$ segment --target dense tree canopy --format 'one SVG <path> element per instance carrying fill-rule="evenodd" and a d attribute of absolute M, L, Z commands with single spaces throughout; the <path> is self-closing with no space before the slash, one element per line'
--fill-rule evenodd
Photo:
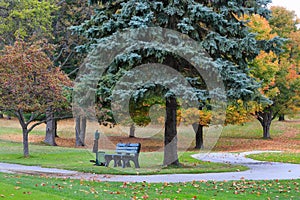
<path fill-rule="evenodd" d="M 0 44 L 13 45 L 16 39 L 28 39 L 32 37 L 37 39 L 48 38 L 52 38 L 52 20 L 53 18 L 52 13 L 59 8 L 56 5 L 54 0 L 45 1 L 35 0 L 17 0 L 19 1 L 11 0 L 0 0 Z"/>
<path fill-rule="evenodd" d="M 283 49 L 281 53 L 276 55 L 274 52 L 269 52 L 261 51 L 254 61 L 249 63 L 251 67 L 251 75 L 256 78 L 257 81 L 261 82 L 261 86 L 260 90 L 261 94 L 268 98 L 270 101 L 257 101 L 251 104 L 252 106 L 251 112 L 260 122 L 263 128 L 263 138 L 270 138 L 270 128 L 272 120 L 280 115 L 288 113 L 295 109 L 298 101 L 299 101 L 300 84 L 300 76 L 296 74 L 299 67 L 298 57 L 299 51 L 299 43 L 295 37 L 291 37 L 298 34 L 296 26 L 297 19 L 295 16 L 294 12 L 286 10 L 285 8 L 279 7 L 272 7 L 273 14 L 270 23 L 263 17 L 256 15 L 249 17 L 250 21 L 248 25 L 253 32 L 257 33 L 257 39 L 271 39 L 279 35 L 285 38 Z"/>
<path fill-rule="evenodd" d="M 63 86 L 72 86 L 67 76 L 61 72 L 59 68 L 54 67 L 53 64 L 45 51 L 52 51 L 51 46 L 44 41 L 40 41 L 32 43 L 27 43 L 22 41 L 18 41 L 12 46 L 6 46 L 0 55 L 0 83 L 1 87 L 0 92 L 0 109 L 13 113 L 18 119 L 22 128 L 23 134 L 24 156 L 29 156 L 28 143 L 28 134 L 34 127 L 46 121 L 39 121 L 40 116 L 44 114 L 49 107 L 55 111 L 65 108 L 68 105 L 66 97 L 66 91 Z M 29 117 L 24 116 L 29 113 Z"/>
<path fill-rule="evenodd" d="M 85 21 L 90 18 L 93 13 L 93 7 L 86 4 L 89 3 L 85 0 L 77 0 L 67 1 L 55 0 L 55 2 L 58 7 L 59 8 L 52 13 L 53 17 L 52 24 L 53 29 L 52 30 L 53 38 L 49 41 L 56 45 L 55 52 L 52 59 L 55 65 L 60 67 L 64 71 L 68 74 L 70 78 L 74 79 L 82 60 L 87 55 L 75 53 L 75 47 L 86 42 L 84 37 L 72 34 L 72 33 L 69 29 L 70 26 L 79 25 Z"/>
<path fill-rule="evenodd" d="M 74 31 L 88 38 L 90 42 L 80 46 L 76 49 L 81 52 L 86 52 L 100 45 L 111 38 L 110 47 L 114 47 L 113 38 L 117 32 L 123 32 L 135 28 L 137 33 L 141 34 L 140 30 L 150 27 L 159 27 L 173 30 L 188 36 L 197 42 L 209 55 L 213 60 L 209 61 L 214 64 L 211 71 L 218 70 L 220 73 L 226 89 L 226 95 L 228 99 L 239 99 L 250 100 L 256 94 L 255 90 L 259 87 L 249 75 L 248 62 L 252 60 L 259 54 L 261 50 L 279 52 L 279 42 L 278 38 L 266 39 L 257 39 L 255 34 L 250 33 L 245 21 L 238 19 L 244 14 L 258 14 L 268 19 L 270 12 L 267 8 L 267 4 L 271 1 L 225 1 L 221 0 L 215 1 L 196 1 L 192 0 L 184 1 L 142 1 L 131 0 L 127 1 L 114 1 L 102 2 L 95 14 L 92 18 L 79 26 L 72 27 Z M 193 94 L 199 102 L 199 108 L 208 105 L 210 97 L 208 96 L 205 82 L 193 65 L 174 53 L 170 52 L 165 49 L 157 48 L 152 43 L 146 43 L 144 48 L 125 53 L 116 56 L 113 63 L 106 69 L 100 80 L 95 78 L 94 82 L 99 82 L 98 87 L 98 102 L 109 107 L 113 89 L 120 77 L 121 77 L 136 66 L 146 63 L 161 63 L 170 66 L 182 74 L 193 87 Z M 178 163 L 176 151 L 176 112 L 178 102 L 174 101 L 167 91 L 165 94 L 166 101 L 165 146 L 165 165 Z M 134 94 L 140 95 L 155 88 L 146 85 Z M 168 144 L 172 144 L 175 140 L 173 147 L 166 149 Z M 185 51 L 184 46 L 177 45 L 177 49 L 181 48 Z M 173 37 L 179 40 L 178 35 L 173 34 Z M 78 80 L 87 80 L 83 76 Z M 155 44 L 158 48 L 160 44 Z M 195 60 L 196 64 L 200 60 Z M 168 81 L 177 81 L 175 80 L 165 80 Z M 134 99 L 138 99 L 137 95 Z M 130 49 L 130 46 L 125 49 Z"/>

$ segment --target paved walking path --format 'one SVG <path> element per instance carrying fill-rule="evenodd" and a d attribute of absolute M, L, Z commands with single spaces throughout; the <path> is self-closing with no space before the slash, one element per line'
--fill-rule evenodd
<path fill-rule="evenodd" d="M 249 170 L 241 172 L 214 173 L 196 174 L 179 174 L 157 175 L 142 175 L 138 176 L 134 175 L 101 175 L 73 171 L 48 168 L 44 168 L 36 166 L 27 166 L 12 164 L 0 163 L 0 172 L 9 173 L 44 174 L 55 177 L 63 177 L 77 179 L 108 181 L 129 182 L 144 182 L 142 181 L 151 182 L 189 182 L 194 180 L 198 181 L 203 180 L 213 180 L 217 181 L 232 180 L 239 180 L 243 179 L 258 180 L 285 179 L 300 179 L 300 164 L 289 164 L 258 161 L 244 157 L 247 155 L 257 153 L 261 153 L 264 151 L 255 151 L 251 152 L 246 152 L 237 154 L 229 153 L 221 153 L 197 154 L 192 157 L 206 161 L 235 164 L 248 166 Z"/>

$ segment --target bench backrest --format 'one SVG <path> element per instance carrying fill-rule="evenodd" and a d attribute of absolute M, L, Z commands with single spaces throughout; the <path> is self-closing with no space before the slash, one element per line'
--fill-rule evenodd
<path fill-rule="evenodd" d="M 125 154 L 132 155 L 132 154 L 136 156 L 140 153 L 141 145 L 140 143 L 118 143 L 116 146 L 116 153 L 121 154 Z"/>

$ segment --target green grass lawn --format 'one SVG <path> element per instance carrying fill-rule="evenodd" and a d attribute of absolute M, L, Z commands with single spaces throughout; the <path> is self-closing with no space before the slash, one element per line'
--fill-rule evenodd
<path fill-rule="evenodd" d="M 298 153 L 263 153 L 261 154 L 256 154 L 248 155 L 247 157 L 257 160 L 264 161 L 276 162 L 291 163 L 300 164 L 300 154 Z"/>
<path fill-rule="evenodd" d="M 283 181 L 279 180 L 267 181 L 245 181 L 213 182 L 196 181 L 185 183 L 160 183 L 156 184 L 143 182 L 144 183 L 96 182 L 92 182 L 80 180 L 49 178 L 30 176 L 25 176 L 0 174 L 0 198 L 7 199 L 32 199 L 36 200 L 45 199 L 71 199 L 75 200 L 90 199 L 102 199 L 106 200 L 111 199 L 185 199 L 211 199 L 220 200 L 243 199 L 299 199 L 300 194 L 299 192 L 300 180 L 293 180 Z"/>
<path fill-rule="evenodd" d="M 17 134 L 21 135 L 22 133 L 22 129 L 20 128 L 5 127 L 1 127 L 0 131 L 0 135 L 5 134 L 12 135 Z M 45 133 L 45 131 L 41 130 L 33 130 L 33 131 L 29 133 L 32 135 L 44 135 Z"/>
<path fill-rule="evenodd" d="M 179 152 L 180 157 L 179 159 L 183 166 L 179 167 L 172 167 L 162 168 L 163 152 L 142 152 L 139 158 L 141 169 L 135 169 L 134 167 L 122 169 L 120 166 L 116 168 L 112 167 L 113 163 L 111 161 L 110 167 L 106 168 L 106 167 L 95 166 L 88 160 L 95 159 L 95 155 L 88 149 L 80 149 L 56 147 L 36 145 L 30 145 L 31 154 L 30 158 L 23 158 L 22 153 L 22 147 L 21 143 L 13 143 L 2 141 L 0 141 L 0 158 L 1 162 L 14 163 L 28 165 L 36 165 L 45 167 L 66 169 L 101 174 L 159 174 L 182 173 L 199 173 L 222 172 L 245 170 L 248 168 L 242 166 L 238 166 L 226 164 L 198 161 L 190 156 L 198 152 Z"/>
<path fill-rule="evenodd" d="M 15 163 L 27 165 L 37 165 L 45 167 L 58 168 L 103 174 L 137 174 L 188 173 L 222 172 L 233 171 L 240 171 L 248 168 L 241 166 L 233 166 L 225 164 L 212 163 L 199 161 L 189 156 L 198 152 L 179 152 L 180 161 L 184 166 L 169 168 L 162 168 L 163 158 L 163 152 L 142 152 L 139 157 L 141 169 L 127 168 L 124 170 L 121 168 L 112 168 L 112 162 L 109 168 L 93 166 L 93 163 L 90 163 L 89 160 L 95 159 L 95 155 L 91 152 L 91 148 L 83 149 L 67 148 L 46 146 L 39 144 L 31 144 L 29 145 L 31 157 L 26 159 L 22 157 L 22 145 L 23 144 L 0 140 L 0 158 L 1 162 Z M 226 138 L 240 138 L 242 139 L 261 138 L 261 126 L 256 120 L 242 125 L 229 125 L 224 128 L 221 137 Z M 0 135 L 5 134 L 21 134 L 17 121 L 0 120 Z M 287 124 L 282 122 L 274 121 L 272 125 L 272 137 L 275 137 L 283 133 Z M 69 120 L 59 126 L 61 131 L 60 134 L 65 133 L 70 136 L 73 130 L 73 122 Z M 186 138 L 194 138 L 194 133 L 183 128 L 182 132 L 185 133 L 179 135 L 180 141 L 185 141 Z M 44 135 L 45 128 L 44 125 L 37 128 L 35 132 L 29 133 L 35 135 Z M 153 136 L 161 139 L 162 141 L 163 134 L 159 132 L 159 133 Z M 153 134 L 153 129 L 149 130 L 142 134 L 149 135 Z M 114 135 L 116 134 L 113 129 L 109 129 L 110 133 L 108 135 Z M 293 124 L 297 128 L 300 124 Z M 96 127 L 91 126 L 93 131 Z M 290 161 L 294 159 L 286 159 Z M 109 153 L 111 150 L 105 152 Z M 59 136 L 64 137 L 64 135 Z"/>
<path fill-rule="evenodd" d="M 221 137 L 226 138 L 240 138 L 247 139 L 262 138 L 262 127 L 258 121 L 259 120 L 253 120 L 253 121 L 246 123 L 242 125 L 228 125 L 224 127 L 222 133 Z M 271 132 L 273 138 L 274 137 L 278 136 L 284 133 L 285 128 L 285 124 L 281 122 L 277 121 L 273 121 L 272 124 L 270 132 Z"/>

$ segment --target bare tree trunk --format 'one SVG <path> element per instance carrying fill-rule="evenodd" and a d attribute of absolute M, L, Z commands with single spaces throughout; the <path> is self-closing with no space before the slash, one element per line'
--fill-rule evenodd
<path fill-rule="evenodd" d="M 29 148 L 28 137 L 29 133 L 27 129 L 27 126 L 26 128 L 24 127 L 22 127 L 23 139 L 23 156 L 26 158 L 30 157 L 29 156 Z"/>
<path fill-rule="evenodd" d="M 3 119 L 4 117 L 2 113 L 0 113 L 0 119 Z"/>
<path fill-rule="evenodd" d="M 267 123 L 263 125 L 263 138 L 266 139 L 271 139 L 270 132 L 270 130 L 271 122 L 269 123 Z"/>
<path fill-rule="evenodd" d="M 54 129 L 55 133 L 55 137 L 58 138 L 59 138 L 59 137 L 57 133 L 57 120 L 55 118 L 54 121 L 55 128 Z"/>
<path fill-rule="evenodd" d="M 260 112 L 259 116 L 257 118 L 261 124 L 263 129 L 263 138 L 266 139 L 271 139 L 270 133 L 270 129 L 273 118 L 274 119 L 272 110 L 270 108 L 268 111 Z"/>
<path fill-rule="evenodd" d="M 283 114 L 279 115 L 279 121 L 285 121 L 285 116 L 286 115 Z"/>
<path fill-rule="evenodd" d="M 81 119 L 80 128 L 80 135 L 79 135 L 81 143 L 81 146 L 85 146 L 85 142 L 86 130 L 86 125 L 87 121 L 86 117 L 82 117 Z"/>
<path fill-rule="evenodd" d="M 56 142 L 55 141 L 55 131 L 56 133 L 55 126 L 55 122 L 54 115 L 53 111 L 51 107 L 49 107 L 46 111 L 46 135 L 44 141 L 47 144 L 53 146 L 57 146 Z"/>
<path fill-rule="evenodd" d="M 80 117 L 76 117 L 75 120 L 75 134 L 76 144 L 74 145 L 79 146 L 80 144 L 80 137 L 79 139 L 80 132 Z"/>
<path fill-rule="evenodd" d="M 132 138 L 136 137 L 135 136 L 135 125 L 133 124 L 131 124 L 130 129 L 129 137 Z"/>
<path fill-rule="evenodd" d="M 27 126 L 28 126 L 25 122 L 23 114 L 21 110 L 19 110 L 15 112 L 15 114 L 17 117 L 22 128 L 23 142 L 23 155 L 25 158 L 29 157 L 29 144 L 28 139 L 29 131 Z"/>
<path fill-rule="evenodd" d="M 204 148 L 203 143 L 203 125 L 202 125 L 198 123 L 193 123 L 193 126 L 192 124 L 195 134 L 195 138 L 196 144 L 195 149 L 202 149 Z"/>
<path fill-rule="evenodd" d="M 177 151 L 177 118 L 176 120 L 177 114 L 177 105 L 176 98 L 172 97 L 166 100 L 166 117 L 165 126 L 164 147 L 164 159 L 163 164 L 167 166 L 171 165 L 175 165 L 178 166 L 179 164 L 178 156 Z"/>
<path fill-rule="evenodd" d="M 86 129 L 86 125 L 87 121 L 85 117 L 76 117 L 75 121 L 76 123 L 75 128 L 76 144 L 74 145 L 79 146 L 85 146 L 85 141 Z"/>

